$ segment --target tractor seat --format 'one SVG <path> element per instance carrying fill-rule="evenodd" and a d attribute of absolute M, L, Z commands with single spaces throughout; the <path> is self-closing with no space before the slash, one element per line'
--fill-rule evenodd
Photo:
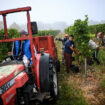
<path fill-rule="evenodd" d="M 12 65 L 8 65 L 2 66 L 0 68 L 0 87 L 6 83 L 7 82 L 16 77 L 16 75 L 17 75 L 24 70 L 24 65 L 22 64 L 10 64 Z"/>

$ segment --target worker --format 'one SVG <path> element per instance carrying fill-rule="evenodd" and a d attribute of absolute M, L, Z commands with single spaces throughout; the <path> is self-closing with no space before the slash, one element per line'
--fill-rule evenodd
<path fill-rule="evenodd" d="M 74 38 L 73 35 L 70 35 L 69 37 L 69 41 L 68 39 L 65 43 L 64 55 L 66 64 L 67 73 L 71 72 L 70 71 L 70 67 L 72 64 L 72 54 L 74 51 L 77 55 L 78 54 L 80 53 L 74 48 L 74 44 L 73 39 Z"/>
<path fill-rule="evenodd" d="M 99 47 L 101 45 L 103 45 L 103 33 L 101 32 L 100 31 L 97 35 L 97 39 L 99 43 Z"/>
<path fill-rule="evenodd" d="M 105 48 L 105 36 L 104 34 L 103 41 L 103 45 Z"/>
<path fill-rule="evenodd" d="M 15 41 L 14 43 L 15 47 L 15 52 L 17 53 L 14 53 L 18 55 L 16 55 L 17 57 L 16 61 L 17 60 L 23 60 L 23 61 L 25 65 L 26 66 L 30 65 L 34 62 L 32 62 L 32 57 L 30 45 L 30 40 L 28 39 L 26 40 L 25 40 L 20 44 L 22 45 L 19 45 L 19 41 Z M 29 34 L 25 31 L 23 29 L 20 33 L 21 38 L 23 38 L 27 36 Z M 36 50 L 34 46 L 35 56 L 36 54 Z"/>
<path fill-rule="evenodd" d="M 65 38 L 57 38 L 55 39 L 62 42 L 62 64 L 64 65 L 65 64 L 64 57 L 64 53 L 65 43 L 68 39 L 68 34 L 65 34 Z"/>
<path fill-rule="evenodd" d="M 93 56 L 94 62 L 95 60 L 97 64 L 100 64 L 100 61 L 98 59 L 98 55 L 99 49 L 100 51 L 99 45 L 97 45 L 91 38 L 89 41 L 89 46 L 93 51 Z M 91 65 L 91 62 L 90 63 Z"/>
<path fill-rule="evenodd" d="M 30 40 L 28 39 L 26 40 L 24 40 L 22 44 L 23 57 L 23 61 L 27 67 L 30 63 L 31 66 L 33 64 L 31 51 L 30 44 Z M 27 32 L 23 30 L 23 31 L 20 32 L 21 37 L 23 38 L 27 36 L 29 34 Z M 34 46 L 35 55 L 36 57 L 36 50 Z"/>

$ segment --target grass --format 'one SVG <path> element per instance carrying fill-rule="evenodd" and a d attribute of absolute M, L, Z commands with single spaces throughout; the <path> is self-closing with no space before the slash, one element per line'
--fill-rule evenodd
<path fill-rule="evenodd" d="M 84 97 L 83 96 L 82 91 L 81 91 L 74 86 L 72 85 L 74 84 L 68 84 L 68 82 L 63 82 L 62 81 L 61 86 L 59 90 L 60 94 L 59 95 L 58 101 L 57 101 L 56 105 L 88 105 L 86 102 Z"/>

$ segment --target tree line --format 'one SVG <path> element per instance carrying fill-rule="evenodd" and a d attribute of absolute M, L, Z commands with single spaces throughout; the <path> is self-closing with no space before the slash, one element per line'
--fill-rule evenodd
<path fill-rule="evenodd" d="M 105 22 L 104 24 L 90 25 L 88 27 L 89 34 L 95 34 L 95 37 L 98 33 L 99 32 L 103 32 L 104 35 L 105 33 Z M 65 33 L 69 34 L 73 34 L 72 30 L 73 32 L 73 26 L 70 26 L 65 29 Z"/>

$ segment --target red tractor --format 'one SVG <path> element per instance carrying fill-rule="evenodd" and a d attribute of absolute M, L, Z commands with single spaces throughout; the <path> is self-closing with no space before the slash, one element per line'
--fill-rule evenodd
<path fill-rule="evenodd" d="M 29 12 L 31 9 L 31 7 L 23 7 L 25 8 L 20 8 L 2 11 L 0 11 L 0 15 L 2 15 L 3 16 L 4 28 L 5 33 L 4 38 L 0 39 L 0 44 L 4 43 L 8 43 L 18 41 L 20 40 L 21 41 L 29 39 L 30 41 L 30 46 L 32 55 L 32 59 L 33 63 L 31 66 L 25 67 L 24 63 L 21 61 L 19 61 L 12 59 L 8 62 L 9 61 L 5 59 L 5 62 L 1 63 L 0 64 L 0 105 L 19 105 L 23 104 L 28 105 L 31 100 L 37 100 L 42 101 L 45 99 L 51 99 L 56 100 L 56 99 L 58 95 L 58 90 L 57 75 L 57 71 L 61 70 L 60 69 L 60 65 L 59 62 L 57 58 L 57 50 L 54 41 L 53 36 L 49 36 L 33 37 L 32 34 L 35 34 L 37 31 L 37 27 L 35 22 L 30 22 L 30 17 Z M 29 36 L 22 38 L 10 38 L 10 36 L 8 34 L 6 20 L 6 16 L 11 13 L 15 13 L 16 12 L 26 12 L 27 16 L 27 22 L 28 32 Z M 34 47 L 35 47 L 37 51 L 37 55 L 35 57 Z"/>

